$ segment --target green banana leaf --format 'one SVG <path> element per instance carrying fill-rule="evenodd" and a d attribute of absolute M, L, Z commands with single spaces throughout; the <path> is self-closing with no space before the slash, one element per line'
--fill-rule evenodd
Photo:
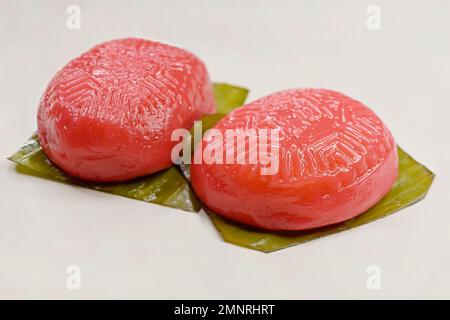
<path fill-rule="evenodd" d="M 434 174 L 424 166 L 417 162 L 398 146 L 399 164 L 399 174 L 396 182 L 388 194 L 374 206 L 364 213 L 354 218 L 338 224 L 310 230 L 300 231 L 291 231 L 277 232 L 261 230 L 236 223 L 222 217 L 205 208 L 214 225 L 217 229 L 225 241 L 233 244 L 267 253 L 304 243 L 319 238 L 366 224 L 394 213 L 401 209 L 417 202 L 424 198 L 430 187 L 434 178 Z"/>
<path fill-rule="evenodd" d="M 399 147 L 399 176 L 391 191 L 378 203 L 366 212 L 357 217 L 339 224 L 311 230 L 296 232 L 270 232 L 242 225 L 226 219 L 205 208 L 214 225 L 226 242 L 267 253 L 299 244 L 365 224 L 391 214 L 424 198 L 432 183 L 434 174 L 425 167 L 413 159 Z M 201 206 L 185 178 L 189 179 L 189 165 L 174 166 L 166 170 L 125 183 L 113 184 L 102 184 L 85 182 L 69 176 L 62 172 L 47 159 L 40 146 L 36 135 L 33 135 L 17 153 L 8 158 L 17 163 L 16 169 L 20 172 L 70 184 L 77 185 L 131 198 L 189 211 L 198 212 Z M 214 84 L 214 92 L 218 109 L 218 114 L 202 117 L 202 127 L 203 131 L 210 128 L 227 113 L 243 104 L 248 93 L 247 89 L 225 84 Z"/>
<path fill-rule="evenodd" d="M 226 114 L 234 109 L 243 105 L 247 97 L 248 93 L 248 89 L 242 88 L 243 87 L 232 86 L 228 84 L 222 83 L 214 83 L 214 95 L 216 100 L 217 114 Z"/>
<path fill-rule="evenodd" d="M 185 211 L 198 212 L 200 209 L 200 203 L 191 190 L 189 186 L 177 167 L 172 167 L 149 176 L 138 178 L 128 182 L 116 183 L 102 183 L 86 182 L 66 174 L 59 169 L 46 157 L 39 144 L 37 135 L 35 133 L 19 151 L 10 157 L 9 159 L 17 163 L 15 168 L 18 172 L 65 183 L 89 188 L 135 199 L 180 209 Z"/>
<path fill-rule="evenodd" d="M 18 172 L 65 183 L 89 188 L 134 199 L 148 202 L 192 212 L 198 212 L 201 207 L 199 202 L 181 172 L 179 167 L 175 166 L 151 175 L 132 180 L 133 181 L 118 183 L 93 183 L 80 180 L 66 174 L 56 167 L 45 155 L 39 143 L 37 135 L 35 133 L 21 148 L 20 150 L 10 157 L 8 159 L 16 163 L 16 169 Z M 214 93 L 219 113 L 224 113 L 243 104 L 248 93 L 248 89 L 221 83 L 219 84 L 214 84 Z M 218 118 L 213 115 L 213 119 Z"/>

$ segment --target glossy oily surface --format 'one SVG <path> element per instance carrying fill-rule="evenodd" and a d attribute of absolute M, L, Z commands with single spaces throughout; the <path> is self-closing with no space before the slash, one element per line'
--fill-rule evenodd
<path fill-rule="evenodd" d="M 154 174 L 123 182 L 113 183 L 101 183 L 84 181 L 70 176 L 63 172 L 50 161 L 43 151 L 36 134 L 33 134 L 16 153 L 8 158 L 17 164 L 16 170 L 22 173 L 53 180 L 60 182 L 89 188 L 134 199 L 193 212 L 199 211 L 200 205 L 192 190 L 178 168 L 174 166 Z M 246 89 L 223 83 L 213 85 L 215 101 L 218 107 L 218 111 L 232 109 L 243 104 L 249 91 Z M 208 124 L 206 120 L 202 120 L 206 128 Z M 215 115 L 203 117 L 205 118 L 214 117 Z"/>
<path fill-rule="evenodd" d="M 268 253 L 301 244 L 360 226 L 388 216 L 421 200 L 425 197 L 432 184 L 434 178 L 434 174 L 424 166 L 416 161 L 398 146 L 399 166 L 399 170 L 397 179 L 393 186 L 386 196 L 385 196 L 371 208 L 360 215 L 340 223 L 313 229 L 296 231 L 270 231 L 249 227 L 232 221 L 222 217 L 208 210 L 207 211 L 214 225 L 225 241 L 243 247 L 263 252 Z"/>
<path fill-rule="evenodd" d="M 246 160 L 244 164 L 238 164 L 236 157 L 233 164 L 192 164 L 191 169 L 192 184 L 198 197 L 212 211 L 235 221 L 261 228 L 273 230 L 303 230 L 333 224 L 355 217 L 370 208 L 388 192 L 397 178 L 398 168 L 397 149 L 389 130 L 371 110 L 359 102 L 337 92 L 321 89 L 294 89 L 273 94 L 246 105 L 230 113 L 215 126 L 225 136 L 226 130 L 233 129 L 249 130 L 272 129 L 279 131 L 279 142 L 268 140 L 268 145 L 275 145 L 279 147 L 266 150 L 278 160 L 278 170 L 272 175 L 262 175 L 260 169 L 266 165 L 259 163 L 249 164 L 249 143 L 246 139 L 244 156 Z M 200 152 L 213 142 L 211 135 L 205 135 L 202 148 L 195 152 Z M 227 148 L 224 139 L 223 150 Z"/>
<path fill-rule="evenodd" d="M 206 114 L 215 113 L 215 107 L 212 88 L 204 63 L 192 54 L 184 50 L 161 43 L 141 39 L 130 38 L 102 43 L 67 64 L 51 81 L 42 97 L 38 113 L 38 133 L 41 145 L 48 158 L 69 174 L 82 179 L 101 182 L 122 181 L 149 174 L 171 166 L 170 150 L 175 143 L 169 140 L 174 128 L 190 128 L 195 120 Z"/>
<path fill-rule="evenodd" d="M 40 0 L 36 1 L 1 1 L 0 7 L 2 71 L 0 75 L 0 133 L 3 139 L 0 148 L 3 159 L 0 163 L 1 195 L 0 250 L 2 254 L 0 296 L 4 299 L 380 299 L 450 299 L 450 241 L 449 237 L 450 153 L 448 146 L 450 110 L 450 41 L 443 41 L 450 33 L 449 23 L 450 1 L 409 2 L 407 7 L 400 1 L 367 2 L 355 1 L 342 2 L 320 0 L 308 3 L 296 0 L 268 1 L 71 1 Z M 436 176 L 425 199 L 384 218 L 353 229 L 268 254 L 223 242 L 206 214 L 186 214 L 182 211 L 16 173 L 12 162 L 4 159 L 16 151 L 36 129 L 36 110 L 40 96 L 54 73 L 72 58 L 100 42 L 130 35 L 172 43 L 193 52 L 206 63 L 211 79 L 230 82 L 251 89 L 247 103 L 279 90 L 303 86 L 332 88 L 358 99 L 373 109 L 391 131 L 397 143 L 411 156 L 434 172 Z M 80 5 L 81 13 L 81 30 L 68 30 L 66 26 L 68 4 Z M 71 274 L 66 273 L 68 265 L 79 265 L 81 269 L 81 290 L 68 290 L 66 283 Z M 373 11 L 366 13 L 369 3 L 381 8 L 381 30 L 369 30 L 365 19 L 372 23 Z M 381 290 L 369 290 L 368 286 L 374 278 L 368 266 L 379 265 L 381 273 Z M 269 231 L 264 236 L 247 243 L 259 249 L 265 242 L 273 248 L 273 241 L 267 242 Z M 402 183 L 396 194 L 392 194 L 390 208 L 395 207 L 405 193 Z M 408 173 L 404 178 L 411 191 L 420 184 Z M 243 242 L 242 233 L 226 234 L 228 239 Z"/>

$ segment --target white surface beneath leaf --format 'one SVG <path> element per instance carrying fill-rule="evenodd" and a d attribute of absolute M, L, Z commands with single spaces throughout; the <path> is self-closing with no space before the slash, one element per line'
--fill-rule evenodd
<path fill-rule="evenodd" d="M 0 1 L 0 134 L 2 141 L 0 148 L 0 298 L 450 298 L 450 241 L 448 229 L 450 225 L 449 203 L 450 195 L 450 89 L 450 3 L 441 1 L 377 2 L 382 11 L 381 30 L 367 30 L 366 25 L 366 10 L 372 1 L 313 1 L 197 1 L 47 1 Z M 163 41 L 191 50 L 204 60 L 214 81 L 225 81 L 250 88 L 250 100 L 278 90 L 294 87 L 322 87 L 339 90 L 371 106 L 391 129 L 399 145 L 438 175 L 427 198 L 419 203 L 389 217 L 359 228 L 271 254 L 265 254 L 223 243 L 204 213 L 197 215 L 18 174 L 5 158 L 14 152 L 35 129 L 37 107 L 40 96 L 53 74 L 68 61 L 99 42 L 127 36 L 136 36 Z M 66 7 L 76 3 L 81 9 L 81 30 L 66 29 Z M 66 269 L 70 264 L 81 267 L 81 290 L 68 290 Z M 368 265 L 378 265 L 381 271 L 381 290 L 367 290 Z"/>

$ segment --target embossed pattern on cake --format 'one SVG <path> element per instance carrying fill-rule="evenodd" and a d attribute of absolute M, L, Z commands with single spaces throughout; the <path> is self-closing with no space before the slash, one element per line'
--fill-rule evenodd
<path fill-rule="evenodd" d="M 379 201 L 391 188 L 397 176 L 398 169 L 397 148 L 391 133 L 374 112 L 361 103 L 338 92 L 322 89 L 293 89 L 276 93 L 262 98 L 233 111 L 214 127 L 224 133 L 228 130 L 241 128 L 244 132 L 250 129 L 278 130 L 279 138 L 275 143 L 269 139 L 268 144 L 276 144 L 278 148 L 267 148 L 267 152 L 277 151 L 278 170 L 271 175 L 262 175 L 260 169 L 263 163 L 238 163 L 238 159 L 232 164 L 194 164 L 191 168 L 192 185 L 202 201 L 215 212 L 233 220 L 261 228 L 279 230 L 300 230 L 318 227 L 344 221 L 362 213 Z M 247 141 L 239 157 L 249 160 L 251 147 Z M 211 142 L 206 136 L 203 142 L 205 149 Z"/>
<path fill-rule="evenodd" d="M 206 114 L 215 113 L 215 105 L 211 85 L 204 63 L 194 55 L 184 50 L 161 43 L 141 39 L 130 38 L 102 43 L 68 63 L 51 81 L 41 99 L 38 114 L 38 132 L 41 145 L 48 158 L 69 174 L 83 179 L 95 181 L 121 181 L 152 173 L 171 166 L 170 151 L 174 144 L 171 140 L 171 131 L 176 128 L 190 128 L 195 120 Z"/>

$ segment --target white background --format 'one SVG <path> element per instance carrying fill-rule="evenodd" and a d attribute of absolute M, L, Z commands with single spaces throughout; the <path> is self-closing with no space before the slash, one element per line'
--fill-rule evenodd
<path fill-rule="evenodd" d="M 450 1 L 220 1 L 0 1 L 0 298 L 450 298 L 450 193 L 450 120 Z M 265 254 L 224 243 L 204 214 L 198 215 L 18 174 L 5 158 L 14 152 L 36 128 L 36 111 L 40 96 L 53 74 L 71 59 L 99 42 L 127 36 L 137 36 L 174 44 L 192 51 L 204 60 L 214 81 L 225 81 L 251 89 L 250 100 L 275 91 L 292 87 L 323 87 L 341 91 L 362 101 L 374 109 L 391 129 L 399 145 L 438 175 L 426 199 L 419 203 L 387 218 L 356 229 L 271 254 Z M 367 7 L 372 4 L 381 6 L 381 30 L 370 30 L 366 27 Z M 71 3 L 81 7 L 81 30 L 68 30 L 66 8 Z M 81 290 L 68 290 L 66 268 L 73 264 L 81 266 Z M 381 290 L 368 290 L 366 268 L 374 264 L 381 268 Z"/>

